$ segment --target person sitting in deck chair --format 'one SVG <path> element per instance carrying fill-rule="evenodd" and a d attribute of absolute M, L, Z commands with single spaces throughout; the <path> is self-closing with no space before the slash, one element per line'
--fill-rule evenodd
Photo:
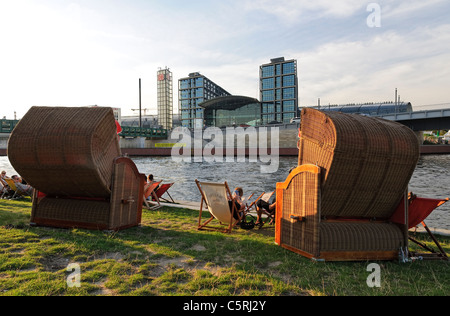
<path fill-rule="evenodd" d="M 21 177 L 18 176 L 18 175 L 14 175 L 11 177 L 15 184 L 17 189 L 19 190 L 19 193 L 24 194 L 30 196 L 32 196 L 33 192 L 33 187 L 27 184 L 24 184 L 24 182 Z"/>
<path fill-rule="evenodd" d="M 154 192 L 156 192 L 159 187 L 159 184 L 161 184 L 154 181 L 154 176 L 151 174 L 150 173 L 147 177 L 147 181 L 144 187 L 144 195 L 148 200 L 152 200 L 152 197 L 155 197 Z"/>
<path fill-rule="evenodd" d="M 257 220 L 255 224 L 255 225 L 259 225 L 262 226 L 263 222 L 262 220 L 261 222 L 261 217 L 264 211 L 271 219 L 269 223 L 269 225 L 274 224 L 275 220 L 276 202 L 276 194 L 271 195 L 271 201 L 269 196 L 268 201 L 267 201 L 262 198 L 258 200 L 256 206 L 257 216 Z M 291 167 L 293 168 L 290 168 L 288 173 L 290 174 L 296 167 Z"/>
<path fill-rule="evenodd" d="M 238 214 L 235 213 L 234 216 L 235 219 L 240 219 L 242 216 L 245 209 L 245 204 L 242 199 L 243 193 L 243 189 L 240 187 L 236 187 L 234 191 L 233 192 L 232 197 L 234 201 L 235 204 L 236 210 Z M 230 211 L 232 211 L 232 203 L 233 201 L 229 201 Z M 239 215 L 240 213 L 240 217 Z"/>
<path fill-rule="evenodd" d="M 257 216 L 257 220 L 255 224 L 256 225 L 260 225 L 264 222 L 261 221 L 261 217 L 265 209 L 267 215 L 272 219 L 269 223 L 269 225 L 273 224 L 275 219 L 276 200 L 276 196 L 274 193 L 270 201 L 266 201 L 262 199 L 258 200 L 256 206 Z"/>

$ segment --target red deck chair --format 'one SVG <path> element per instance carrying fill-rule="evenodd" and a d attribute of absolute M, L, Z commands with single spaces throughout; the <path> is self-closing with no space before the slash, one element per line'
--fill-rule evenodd
<path fill-rule="evenodd" d="M 170 183 L 166 184 L 161 184 L 157 190 L 155 191 L 155 195 L 156 195 L 158 199 L 162 200 L 169 203 L 175 203 L 175 202 L 168 191 L 170 188 L 174 183 Z M 170 199 L 170 200 L 167 199 L 162 197 L 165 193 L 167 194 Z M 153 198 L 154 202 L 156 199 L 154 196 Z"/>
<path fill-rule="evenodd" d="M 450 199 L 439 199 L 421 198 L 414 195 L 410 194 L 408 198 L 409 202 L 408 209 L 408 217 L 409 229 L 416 227 L 421 223 L 438 248 L 439 249 L 439 253 L 422 243 L 416 240 L 412 237 L 409 237 L 409 240 L 417 244 L 431 253 L 432 254 L 420 254 L 414 253 L 413 255 L 417 257 L 419 256 L 423 258 L 432 259 L 444 259 L 448 260 L 448 257 L 442 247 L 436 239 L 424 221 L 435 209 L 446 203 Z M 404 205 L 404 198 L 393 215 L 390 220 L 395 223 L 401 224 L 405 222 Z"/>
<path fill-rule="evenodd" d="M 161 184 L 162 180 L 158 182 L 154 182 L 151 184 L 146 184 L 144 187 L 144 199 L 143 197 L 144 204 L 144 208 L 151 210 L 153 210 L 157 209 L 161 207 L 159 199 L 157 195 L 156 194 L 155 189 Z M 148 199 L 151 195 L 152 199 L 152 201 L 156 201 L 156 203 L 155 204 L 151 203 Z"/>

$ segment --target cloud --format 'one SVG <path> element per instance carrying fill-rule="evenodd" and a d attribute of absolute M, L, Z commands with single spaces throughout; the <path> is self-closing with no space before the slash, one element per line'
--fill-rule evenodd
<path fill-rule="evenodd" d="M 275 16 L 281 21 L 288 23 L 294 23 L 299 22 L 303 23 L 313 19 L 317 19 L 327 17 L 345 18 L 351 16 L 361 9 L 365 4 L 359 0 L 342 0 L 338 1 L 318 0 L 313 1 L 307 0 L 281 0 L 277 1 L 267 0 L 243 0 L 243 6 L 246 11 L 261 11 L 267 14 Z"/>
<path fill-rule="evenodd" d="M 450 69 L 444 66 L 450 58 L 450 50 L 441 44 L 450 42 L 450 25 L 445 25 L 434 28 L 419 28 L 408 34 L 399 34 L 395 32 L 387 32 L 363 41 L 339 41 L 328 43 L 307 52 L 300 52 L 290 51 L 289 55 L 299 55 L 299 66 L 300 96 L 303 106 L 315 105 L 319 97 L 327 104 L 378 102 L 393 100 L 394 91 L 396 87 L 402 91 L 402 97 L 415 104 L 432 104 L 446 99 L 446 86 L 450 79 Z"/>
<path fill-rule="evenodd" d="M 438 4 L 446 3 L 446 0 L 429 0 L 425 1 L 419 0 L 412 0 L 401 2 L 393 0 L 389 0 L 387 1 L 383 1 L 381 2 L 383 10 L 383 17 L 390 19 L 403 17 L 407 17 L 411 15 L 416 13 L 420 13 L 427 9 L 432 8 L 436 8 Z"/>

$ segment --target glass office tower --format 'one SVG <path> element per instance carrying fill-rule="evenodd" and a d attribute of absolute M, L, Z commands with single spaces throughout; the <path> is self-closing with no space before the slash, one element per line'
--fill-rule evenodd
<path fill-rule="evenodd" d="M 173 125 L 173 83 L 172 74 L 170 70 L 167 68 L 158 70 L 157 75 L 157 94 L 158 102 L 157 100 L 158 114 L 158 121 L 160 126 L 165 129 L 172 129 Z"/>
<path fill-rule="evenodd" d="M 267 124 L 275 121 L 281 123 L 289 123 L 291 119 L 298 116 L 298 89 L 297 60 L 287 60 L 283 57 L 274 59 L 271 59 L 271 63 L 260 66 L 260 98 L 262 105 L 262 123 Z"/>
<path fill-rule="evenodd" d="M 218 97 L 232 95 L 206 77 L 197 72 L 189 74 L 190 77 L 179 79 L 179 112 L 181 115 L 181 124 L 183 127 L 194 128 L 204 128 L 204 109 L 198 105 L 205 101 Z"/>

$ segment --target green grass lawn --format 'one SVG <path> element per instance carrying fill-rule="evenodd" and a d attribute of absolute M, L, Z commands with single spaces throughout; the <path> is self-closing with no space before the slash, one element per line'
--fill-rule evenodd
<path fill-rule="evenodd" d="M 436 261 L 416 261 L 412 263 L 386 262 L 377 262 L 381 268 L 381 287 L 370 288 L 367 284 L 369 262 L 324 263 L 311 261 L 274 244 L 274 227 L 249 230 L 235 229 L 231 235 L 197 230 L 198 212 L 184 209 L 164 207 L 156 211 L 144 210 L 142 226 L 119 232 L 92 231 L 77 229 L 68 230 L 29 226 L 31 200 L 15 201 L 0 200 L 0 296 L 41 295 L 63 296 L 68 295 L 99 295 L 202 296 L 318 296 L 323 295 L 354 296 L 450 295 L 450 262 Z M 67 269 L 72 263 L 79 264 L 81 280 L 80 287 L 69 287 L 67 281 L 75 270 Z M 450 237 L 438 237 L 446 251 L 450 253 Z M 425 236 L 417 236 L 432 245 Z"/>

